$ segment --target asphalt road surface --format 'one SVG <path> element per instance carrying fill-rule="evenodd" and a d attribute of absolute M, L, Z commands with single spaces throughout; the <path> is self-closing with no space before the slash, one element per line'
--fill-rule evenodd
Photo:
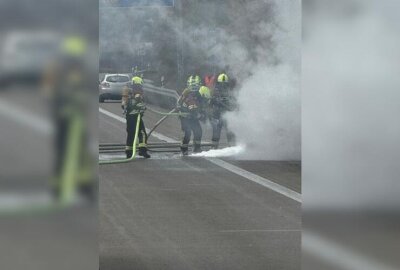
<path fill-rule="evenodd" d="M 57 269 L 61 270 L 82 269 L 98 269 L 97 212 L 93 205 L 81 205 L 55 212 L 28 214 L 15 213 L 8 215 L 3 215 L 3 209 L 13 209 L 30 208 L 32 204 L 53 203 L 49 186 L 49 180 L 52 175 L 54 155 L 53 134 L 53 128 L 48 104 L 40 93 L 36 86 L 28 85 L 19 85 L 12 88 L 0 89 L 0 123 L 1 127 L 0 148 L 0 269 L 23 269 L 38 270 Z"/>
<path fill-rule="evenodd" d="M 129 163 L 119 164 L 101 165 L 99 169 L 100 183 L 99 215 L 100 225 L 99 235 L 100 257 L 100 270 L 167 269 L 249 269 L 278 270 L 301 269 L 301 203 L 297 199 L 285 194 L 285 189 L 299 195 L 301 186 L 299 162 L 247 161 L 232 159 L 218 159 L 213 161 L 205 158 L 183 157 L 174 153 L 152 153 L 152 158 L 148 160 L 140 158 Z M 124 143 L 126 135 L 119 102 L 100 104 L 99 121 L 99 143 Z M 179 141 L 181 134 L 179 122 L 176 117 L 171 117 L 157 129 L 156 137 L 150 139 L 151 142 L 161 142 L 164 136 L 171 140 Z M 144 119 L 147 127 L 151 128 L 161 116 L 147 110 Z M 210 141 L 211 127 L 204 125 L 204 141 Z M 99 158 L 111 158 L 109 153 Z M 271 183 L 278 187 L 275 191 Z M 270 183 L 264 186 L 264 180 Z"/>
<path fill-rule="evenodd" d="M 249 161 L 230 159 L 181 158 L 177 153 L 152 153 L 152 160 L 139 159 L 127 164 L 100 166 L 100 229 L 97 235 L 97 212 L 90 207 L 72 209 L 48 215 L 2 219 L 0 226 L 0 260 L 3 269 L 98 269 L 98 250 L 100 254 L 101 269 L 300 269 L 300 203 L 289 194 L 282 195 L 282 188 L 300 193 L 300 164 L 295 162 Z M 0 139 L 0 183 L 1 187 L 0 204 L 13 202 L 18 203 L 50 199 L 48 180 L 51 176 L 54 151 L 52 141 L 52 126 L 48 105 L 36 89 L 20 86 L 0 92 L 0 121 L 2 128 Z M 365 244 L 365 236 L 375 242 L 376 234 L 370 234 L 367 227 L 354 233 L 360 236 L 359 241 L 349 241 L 347 230 L 354 223 L 360 224 L 369 222 L 360 221 L 350 213 L 347 217 L 330 211 L 317 214 L 323 223 L 320 227 L 330 228 L 334 225 L 335 232 L 319 230 L 306 232 L 303 258 L 312 260 L 320 265 L 319 269 L 398 269 L 391 267 L 384 267 L 378 262 L 383 261 L 398 265 L 395 226 L 382 228 L 380 235 L 386 240 L 384 249 L 376 250 L 379 246 Z M 126 136 L 119 103 L 108 103 L 100 105 L 105 111 L 98 113 L 97 108 L 92 112 L 99 115 L 99 142 L 123 143 Z M 181 135 L 177 118 L 172 117 L 161 125 L 151 142 L 178 141 Z M 148 127 L 152 127 L 161 116 L 146 111 L 145 120 Z M 204 125 L 205 141 L 209 141 L 211 130 L 210 126 Z M 264 179 L 268 179 L 282 187 L 276 190 L 269 184 L 265 184 Z M 369 255 L 377 259 L 369 260 Z"/>

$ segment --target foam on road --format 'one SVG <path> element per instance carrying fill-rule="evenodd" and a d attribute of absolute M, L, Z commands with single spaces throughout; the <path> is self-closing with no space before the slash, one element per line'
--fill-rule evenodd
<path fill-rule="evenodd" d="M 204 151 L 200 153 L 195 153 L 190 155 L 190 156 L 197 157 L 229 157 L 238 155 L 244 151 L 245 147 L 246 146 L 241 145 L 237 145 L 239 146 L 228 147 L 220 149 L 213 149 L 208 151 Z"/>

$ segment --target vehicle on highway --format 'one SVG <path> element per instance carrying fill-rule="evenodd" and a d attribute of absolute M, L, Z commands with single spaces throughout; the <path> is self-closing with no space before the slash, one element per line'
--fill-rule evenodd
<path fill-rule="evenodd" d="M 36 80 L 41 79 L 45 68 L 52 59 L 57 55 L 60 44 L 60 37 L 56 34 L 52 32 L 40 31 L 27 32 L 19 31 L 11 31 L 5 35 L 3 41 L 0 53 L 0 78 L 3 83 L 18 82 L 28 80 Z"/>
<path fill-rule="evenodd" d="M 122 90 L 125 86 L 130 85 L 130 76 L 127 74 L 105 74 L 103 80 L 100 82 L 99 87 L 99 102 L 103 102 L 106 100 L 120 100 L 122 97 Z"/>

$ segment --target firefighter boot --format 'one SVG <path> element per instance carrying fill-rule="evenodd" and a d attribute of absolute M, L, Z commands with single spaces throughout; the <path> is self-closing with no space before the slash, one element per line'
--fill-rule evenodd
<path fill-rule="evenodd" d="M 146 159 L 151 157 L 147 152 L 147 148 L 145 147 L 139 147 L 139 156 L 141 156 L 145 158 L 146 158 Z"/>
<path fill-rule="evenodd" d="M 127 159 L 131 158 L 133 154 L 133 151 L 131 150 L 125 150 L 126 156 Z"/>
<path fill-rule="evenodd" d="M 214 149 L 218 149 L 219 145 L 219 141 L 213 140 L 212 141 L 212 147 L 210 148 Z"/>
<path fill-rule="evenodd" d="M 181 151 L 183 156 L 187 156 L 188 154 L 188 147 L 186 146 L 181 146 Z"/>
<path fill-rule="evenodd" d="M 194 148 L 193 151 L 194 153 L 198 153 L 202 152 L 201 145 L 199 144 L 194 144 Z"/>

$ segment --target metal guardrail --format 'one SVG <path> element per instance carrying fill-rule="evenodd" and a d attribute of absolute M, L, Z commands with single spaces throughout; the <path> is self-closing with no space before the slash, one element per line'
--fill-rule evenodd
<path fill-rule="evenodd" d="M 179 95 L 176 90 L 158 87 L 148 84 L 145 83 L 143 88 L 145 92 L 146 100 L 149 104 L 150 103 L 156 104 L 162 107 L 168 108 L 168 109 L 176 107 L 176 103 L 179 98 Z"/>
<path fill-rule="evenodd" d="M 157 94 L 163 96 L 174 98 L 178 101 L 179 95 L 176 90 L 169 89 L 165 88 L 156 87 L 148 84 L 144 84 L 144 90 L 149 92 Z"/>

